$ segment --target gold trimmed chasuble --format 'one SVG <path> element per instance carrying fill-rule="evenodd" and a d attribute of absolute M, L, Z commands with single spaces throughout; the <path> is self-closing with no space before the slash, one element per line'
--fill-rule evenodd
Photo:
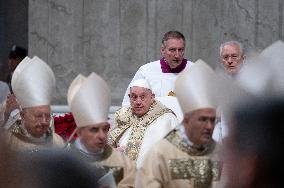
<path fill-rule="evenodd" d="M 180 188 L 184 187 L 195 188 L 201 188 L 220 187 L 220 181 L 222 169 L 222 164 L 218 155 L 219 146 L 212 140 L 211 143 L 203 147 L 195 147 L 191 146 L 178 134 L 176 129 L 168 134 L 165 138 L 152 147 L 145 159 L 140 169 L 138 169 L 137 182 L 137 187 L 146 187 L 150 188 L 154 187 L 173 188 Z"/>
<path fill-rule="evenodd" d="M 170 113 L 175 115 L 173 111 L 169 109 L 158 101 L 154 101 L 149 110 L 144 116 L 140 117 L 137 116 L 132 113 L 131 107 L 123 108 L 116 112 L 115 119 L 116 127 L 110 131 L 109 136 L 109 144 L 114 147 L 119 147 L 119 141 L 120 139 L 127 129 L 131 127 L 132 129 L 126 146 L 125 153 L 129 158 L 133 160 L 137 160 L 146 129 L 147 130 L 148 126 L 152 124 L 156 120 L 163 115 L 167 113 Z"/>

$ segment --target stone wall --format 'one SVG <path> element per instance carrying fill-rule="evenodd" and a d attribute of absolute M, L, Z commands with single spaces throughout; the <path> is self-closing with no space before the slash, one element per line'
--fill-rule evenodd
<path fill-rule="evenodd" d="M 109 84 L 112 91 L 113 105 L 120 105 L 126 88 L 138 67 L 150 61 L 160 58 L 159 49 L 162 35 L 169 30 L 179 30 L 183 32 L 187 40 L 186 57 L 194 62 L 200 57 L 214 67 L 218 64 L 219 45 L 222 41 L 235 39 L 241 41 L 248 50 L 259 50 L 279 39 L 283 39 L 284 33 L 283 6 L 283 0 L 173 0 L 45 0 L 29 0 L 29 56 L 37 55 L 51 65 L 57 77 L 57 84 L 56 95 L 54 103 L 61 104 L 66 104 L 66 92 L 71 81 L 79 73 L 86 75 L 93 71 L 102 76 Z"/>
<path fill-rule="evenodd" d="M 5 80 L 8 74 L 7 57 L 10 49 L 13 44 L 15 44 L 23 47 L 28 48 L 28 0 L 0 0 L 0 80 Z"/>

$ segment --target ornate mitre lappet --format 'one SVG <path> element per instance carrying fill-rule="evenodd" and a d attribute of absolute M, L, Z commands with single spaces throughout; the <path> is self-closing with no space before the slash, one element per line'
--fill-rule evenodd
<path fill-rule="evenodd" d="M 32 59 L 28 57 L 24 58 L 15 70 L 13 74 L 11 83 L 13 91 L 21 107 L 24 108 L 39 106 L 44 105 L 50 105 L 52 97 L 52 93 L 54 92 L 56 83 L 54 74 L 50 67 L 42 60 L 35 55 Z"/>
<path fill-rule="evenodd" d="M 85 77 L 80 74 L 73 80 L 68 90 L 67 98 L 68 104 L 73 115 L 78 128 L 100 123 L 107 122 L 108 118 L 109 109 L 111 101 L 110 90 L 107 84 L 101 77 L 94 73 L 92 73 L 87 77 Z"/>
<path fill-rule="evenodd" d="M 195 64 L 188 69 L 182 72 L 178 77 L 175 82 L 175 92 L 182 110 L 184 114 L 196 110 L 206 108 L 212 108 L 217 109 L 216 90 L 216 75 L 214 71 L 202 60 L 197 60 Z"/>

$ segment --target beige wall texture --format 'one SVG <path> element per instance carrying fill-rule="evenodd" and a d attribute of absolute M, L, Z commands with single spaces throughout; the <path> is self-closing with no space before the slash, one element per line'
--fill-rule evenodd
<path fill-rule="evenodd" d="M 57 83 L 54 104 L 66 104 L 66 92 L 71 81 L 80 73 L 87 75 L 92 72 L 96 72 L 104 78 L 110 86 L 112 91 L 112 105 L 120 105 L 126 88 L 139 67 L 147 62 L 155 60 L 160 57 L 159 49 L 162 35 L 169 30 L 179 30 L 184 33 L 187 41 L 186 57 L 194 62 L 200 57 L 215 68 L 218 63 L 219 45 L 226 40 L 240 40 L 248 50 L 260 50 L 278 39 L 283 39 L 284 33 L 284 23 L 283 16 L 284 0 L 29 0 L 28 34 L 29 56 L 37 55 L 48 63 L 53 69 L 56 75 Z"/>

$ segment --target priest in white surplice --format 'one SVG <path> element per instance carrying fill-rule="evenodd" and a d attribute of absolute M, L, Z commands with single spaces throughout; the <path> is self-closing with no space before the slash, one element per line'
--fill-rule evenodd
<path fill-rule="evenodd" d="M 115 113 L 115 124 L 114 128 L 110 131 L 109 136 L 109 142 L 112 146 L 124 151 L 127 156 L 132 159 L 137 161 L 137 168 L 141 163 L 145 155 L 152 145 L 161 139 L 179 123 L 174 112 L 165 106 L 157 100 L 155 100 L 155 96 L 152 92 L 150 86 L 146 80 L 140 79 L 135 81 L 130 85 L 130 89 L 129 96 L 131 102 L 131 106 L 127 107 L 123 107 Z"/>
<path fill-rule="evenodd" d="M 133 78 L 126 91 L 123 99 L 122 106 L 126 106 L 130 103 L 128 95 L 130 86 L 132 82 L 138 79 L 144 79 L 148 82 L 152 89 L 152 91 L 156 97 L 174 96 L 174 82 L 178 74 L 182 72 L 193 64 L 192 62 L 184 58 L 185 49 L 186 43 L 184 35 L 178 31 L 169 31 L 164 34 L 160 50 L 161 56 L 162 56 L 160 60 L 154 61 L 146 64 L 140 67 Z"/>

